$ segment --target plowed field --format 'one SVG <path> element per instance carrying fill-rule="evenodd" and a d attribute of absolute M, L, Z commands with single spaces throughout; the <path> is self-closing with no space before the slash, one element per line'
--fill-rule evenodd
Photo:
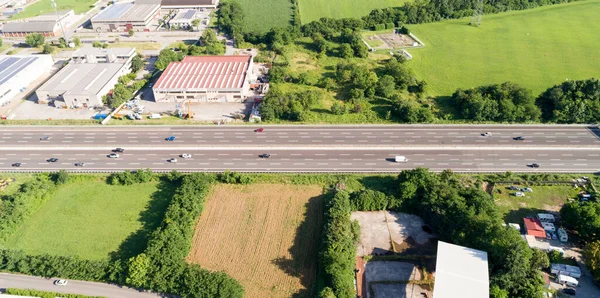
<path fill-rule="evenodd" d="M 318 186 L 303 186 L 274 184 L 228 185 L 216 185 L 197 223 L 192 248 L 187 262 L 199 264 L 206 269 L 226 272 L 241 283 L 245 287 L 247 297 L 313 297 L 315 293 L 314 281 L 315 281 L 320 236 L 323 223 L 323 207 L 322 188 Z"/>

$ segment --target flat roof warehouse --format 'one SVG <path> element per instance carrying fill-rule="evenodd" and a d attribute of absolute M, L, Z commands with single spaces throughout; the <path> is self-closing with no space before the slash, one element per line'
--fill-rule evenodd
<path fill-rule="evenodd" d="M 131 21 L 138 21 L 142 22 L 146 20 L 148 16 L 154 13 L 160 5 L 158 4 L 139 4 L 131 2 L 132 3 L 127 3 L 115 4 L 110 6 L 102 11 L 92 18 L 92 21 L 101 22 L 122 21 L 126 20 Z"/>

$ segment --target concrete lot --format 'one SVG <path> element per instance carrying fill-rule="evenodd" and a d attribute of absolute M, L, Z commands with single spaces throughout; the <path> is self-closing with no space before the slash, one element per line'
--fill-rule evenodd
<path fill-rule="evenodd" d="M 419 296 L 423 290 L 419 286 L 400 283 L 388 283 L 391 282 L 397 281 L 399 282 L 411 280 L 421 280 L 420 272 L 416 268 L 414 264 L 404 262 L 388 261 L 369 261 L 365 267 L 365 281 L 367 288 L 371 287 L 375 293 L 374 297 L 423 297 Z M 371 298 L 370 291 L 367 290 L 366 296 Z M 376 283 L 378 282 L 386 282 L 384 283 Z"/>
<path fill-rule="evenodd" d="M 435 236 L 424 232 L 422 228 L 424 224 L 423 220 L 417 216 L 408 214 L 386 211 L 377 211 L 375 212 L 353 212 L 351 216 L 352 220 L 358 220 L 361 228 L 361 238 L 358 247 L 358 255 L 361 256 L 375 254 L 384 254 L 392 250 L 390 239 L 397 244 L 402 244 L 410 236 L 417 244 L 424 244 Z"/>
<path fill-rule="evenodd" d="M 42 104 L 38 104 L 31 100 L 27 100 L 18 105 L 11 113 L 11 120 L 41 120 L 45 119 L 64 120 L 68 119 L 81 120 L 86 120 L 91 118 L 98 113 L 98 111 L 86 109 L 61 109 L 51 106 Z"/>
<path fill-rule="evenodd" d="M 373 284 L 372 287 L 374 293 L 374 297 L 379 298 L 421 298 L 426 297 L 422 294 L 430 292 L 420 286 L 415 284 Z M 370 298 L 370 293 L 366 295 Z"/>

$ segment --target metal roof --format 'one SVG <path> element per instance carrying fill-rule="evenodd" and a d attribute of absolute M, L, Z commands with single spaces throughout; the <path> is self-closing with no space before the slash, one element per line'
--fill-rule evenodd
<path fill-rule="evenodd" d="M 125 65 L 121 63 L 69 63 L 42 86 L 38 90 L 38 92 L 47 92 L 67 94 L 97 94 L 119 71 Z"/>
<path fill-rule="evenodd" d="M 114 4 L 110 6 L 103 10 L 94 17 L 93 16 L 92 21 L 143 21 L 147 19 L 150 15 L 158 11 L 161 5 L 157 4 L 139 4 L 131 2 L 132 3 L 126 3 Z"/>
<path fill-rule="evenodd" d="M 210 6 L 215 5 L 215 0 L 162 0 L 162 6 Z"/>
<path fill-rule="evenodd" d="M 172 19 L 175 20 L 188 20 L 192 19 L 195 15 L 196 14 L 196 10 L 182 10 Z"/>
<path fill-rule="evenodd" d="M 5 33 L 10 33 L 17 32 L 15 33 L 24 32 L 54 32 L 54 29 L 57 23 L 56 21 L 38 21 L 34 22 L 13 22 L 7 23 L 2 27 L 1 31 Z"/>
<path fill-rule="evenodd" d="M 523 220 L 525 225 L 527 234 L 530 235 L 537 237 L 544 238 L 546 237 L 546 233 L 539 220 L 540 219 L 532 218 L 524 218 Z"/>
<path fill-rule="evenodd" d="M 236 56 L 187 56 L 180 62 L 171 62 L 152 89 L 161 89 L 165 90 L 172 89 L 242 89 L 250 64 L 252 58 L 248 55 L 240 55 Z"/>
<path fill-rule="evenodd" d="M 34 56 L 28 57 L 0 57 L 0 85 L 1 85 L 7 82 L 16 75 L 38 59 L 38 58 Z"/>
<path fill-rule="evenodd" d="M 486 252 L 443 242 L 438 240 L 438 247 L 436 265 L 435 281 L 434 285 L 433 298 L 454 298 L 458 297 L 465 298 L 476 298 L 489 297 L 489 280 L 488 257 Z"/>

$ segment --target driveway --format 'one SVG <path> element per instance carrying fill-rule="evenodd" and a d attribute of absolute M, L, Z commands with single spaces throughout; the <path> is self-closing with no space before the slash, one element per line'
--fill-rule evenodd
<path fill-rule="evenodd" d="M 14 274 L 0 273 L 0 292 L 7 288 L 33 289 L 43 291 L 76 294 L 92 296 L 104 296 L 110 298 L 134 298 L 167 297 L 167 295 L 148 292 L 141 292 L 137 290 L 121 286 L 95 282 L 77 281 L 69 280 L 67 286 L 58 286 L 52 285 L 55 279 L 45 278 Z"/>

